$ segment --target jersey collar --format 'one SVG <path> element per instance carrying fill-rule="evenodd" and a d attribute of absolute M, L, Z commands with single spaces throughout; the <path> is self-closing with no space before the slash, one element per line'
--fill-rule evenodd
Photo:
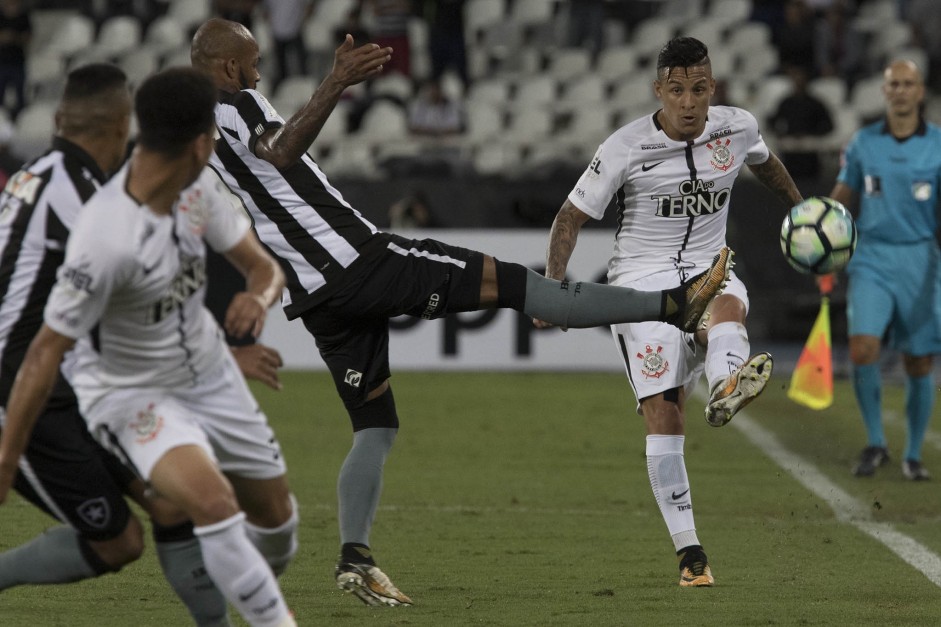
<path fill-rule="evenodd" d="M 75 159 L 93 175 L 98 183 L 102 184 L 108 180 L 108 178 L 95 161 L 86 151 L 76 144 L 60 136 L 53 137 L 52 149 L 58 150 Z"/>
<path fill-rule="evenodd" d="M 914 133 L 908 137 L 902 138 L 896 138 L 900 141 L 903 141 L 909 137 L 916 135 L 923 136 L 927 135 L 927 126 L 924 118 L 922 116 L 919 120 L 919 124 Z M 880 134 L 891 135 L 888 125 L 887 119 L 883 118 Z"/>

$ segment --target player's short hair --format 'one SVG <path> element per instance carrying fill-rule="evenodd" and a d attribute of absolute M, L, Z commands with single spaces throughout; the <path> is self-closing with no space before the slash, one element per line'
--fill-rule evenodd
<path fill-rule="evenodd" d="M 109 90 L 127 88 L 127 74 L 117 66 L 107 63 L 93 63 L 76 68 L 68 73 L 62 99 L 66 102 L 84 99 L 101 95 Z"/>
<path fill-rule="evenodd" d="M 657 76 L 661 77 L 664 71 L 668 72 L 670 68 L 685 68 L 702 66 L 710 63 L 707 46 L 696 38 L 680 36 L 670 40 L 660 50 L 657 60 Z"/>
<path fill-rule="evenodd" d="M 135 108 L 139 128 L 138 143 L 144 148 L 173 157 L 180 155 L 186 146 L 200 134 L 208 132 L 214 124 L 214 110 L 217 100 L 217 92 L 210 78 L 203 72 L 187 67 L 175 67 L 157 73 L 145 80 L 135 95 Z"/>

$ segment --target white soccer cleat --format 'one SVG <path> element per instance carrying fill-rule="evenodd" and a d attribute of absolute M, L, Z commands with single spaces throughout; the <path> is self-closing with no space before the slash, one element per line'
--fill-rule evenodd
<path fill-rule="evenodd" d="M 412 605 L 412 600 L 398 589 L 391 581 L 388 576 L 375 565 L 341 562 L 336 567 L 335 576 L 338 588 L 356 596 L 367 605 L 374 606 L 389 606 Z"/>
<path fill-rule="evenodd" d="M 762 352 L 750 357 L 742 366 L 723 381 L 713 390 L 705 410 L 705 419 L 711 426 L 720 427 L 728 423 L 736 413 L 757 397 L 764 389 L 772 373 L 773 363 L 772 356 L 766 352 Z"/>

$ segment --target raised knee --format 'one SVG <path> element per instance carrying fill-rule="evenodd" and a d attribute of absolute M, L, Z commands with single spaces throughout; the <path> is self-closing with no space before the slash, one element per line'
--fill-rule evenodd
<path fill-rule="evenodd" d="M 116 572 L 126 565 L 135 561 L 140 558 L 144 550 L 143 528 L 139 520 L 135 517 L 131 517 L 122 533 L 115 538 L 97 541 L 89 541 L 88 544 L 105 565 L 111 570 Z"/>

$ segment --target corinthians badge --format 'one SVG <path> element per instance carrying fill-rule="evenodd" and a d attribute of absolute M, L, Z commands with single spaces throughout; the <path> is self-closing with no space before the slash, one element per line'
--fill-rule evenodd
<path fill-rule="evenodd" d="M 716 170 L 727 171 L 733 164 L 735 159 L 734 155 L 728 147 L 732 140 L 727 138 L 724 140 L 718 139 L 711 143 L 707 143 L 706 147 L 713 151 L 710 162 Z"/>
<path fill-rule="evenodd" d="M 647 345 L 643 353 L 639 352 L 636 354 L 637 358 L 642 360 L 642 367 L 641 371 L 645 378 L 650 379 L 658 379 L 669 370 L 669 363 L 664 358 L 662 354 L 663 347 L 658 345 L 655 351 L 650 345 Z"/>

